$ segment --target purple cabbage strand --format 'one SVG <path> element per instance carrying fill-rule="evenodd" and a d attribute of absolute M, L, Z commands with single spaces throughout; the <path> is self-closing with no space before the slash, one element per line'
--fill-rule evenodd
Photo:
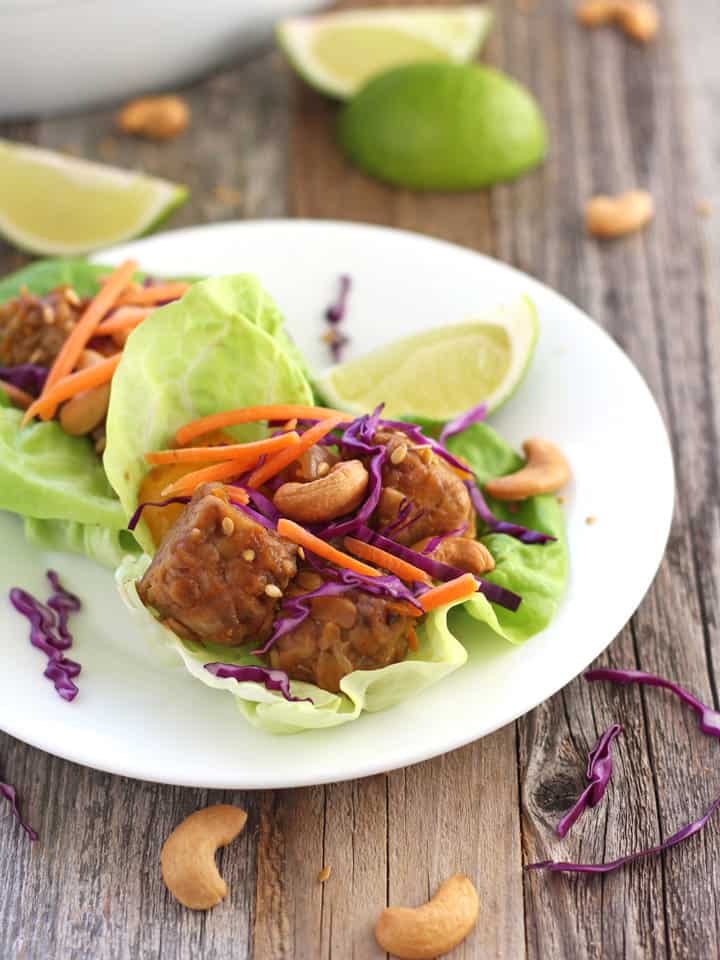
<path fill-rule="evenodd" d="M 445 444 L 448 439 L 462 432 L 472 425 L 485 420 L 487 413 L 487 406 L 483 403 L 471 408 L 445 424 L 438 438 L 440 444 Z"/>
<path fill-rule="evenodd" d="M 32 843 L 39 839 L 37 832 L 25 821 L 20 811 L 16 792 L 15 788 L 8 784 L 0 782 L 0 796 L 10 803 L 14 817 L 28 837 Z"/>
<path fill-rule="evenodd" d="M 205 669 L 216 677 L 234 679 L 239 682 L 256 682 L 261 684 L 271 691 L 277 691 L 289 702 L 314 702 L 309 698 L 301 698 L 293 696 L 290 690 L 290 681 L 288 676 L 284 671 L 266 668 L 255 665 L 247 665 L 241 666 L 219 662 L 214 662 L 203 665 Z"/>
<path fill-rule="evenodd" d="M 586 770 L 586 777 L 588 784 L 582 792 L 575 803 L 557 825 L 556 831 L 560 837 L 565 837 L 568 832 L 587 807 L 595 807 L 603 797 L 612 775 L 612 742 L 623 730 L 622 725 L 614 724 L 602 734 L 588 755 Z"/>

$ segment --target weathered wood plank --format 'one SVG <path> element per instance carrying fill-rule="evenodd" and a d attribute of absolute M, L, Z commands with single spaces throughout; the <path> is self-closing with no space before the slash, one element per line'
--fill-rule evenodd
<path fill-rule="evenodd" d="M 42 836 L 33 850 L 21 832 L 8 821 L 4 804 L 0 809 L 0 881 L 5 894 L 0 900 L 0 956 L 9 960 L 66 957 L 70 960 L 130 960 L 251 957 L 254 922 L 257 837 L 260 831 L 261 805 L 258 796 L 171 788 L 110 777 L 53 758 L 0 734 L 0 774 L 20 789 L 28 816 Z M 1 135 L 59 148 L 188 183 L 193 191 L 189 203 L 171 220 L 170 227 L 241 216 L 277 216 L 285 210 L 286 76 L 274 54 L 211 78 L 186 92 L 193 108 L 193 123 L 181 139 L 167 145 L 148 144 L 115 134 L 112 109 L 35 124 L 14 124 L 3 129 Z M 233 802 L 249 811 L 246 832 L 218 858 L 230 890 L 227 901 L 208 914 L 191 913 L 178 905 L 166 891 L 160 879 L 158 857 L 163 840 L 184 816 L 209 802 Z M 0 269 L 4 272 L 22 264 L 23 257 L 0 245 Z"/>

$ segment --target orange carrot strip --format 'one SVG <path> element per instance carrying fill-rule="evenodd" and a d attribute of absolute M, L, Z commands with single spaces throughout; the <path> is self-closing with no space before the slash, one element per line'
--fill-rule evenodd
<path fill-rule="evenodd" d="M 131 260 L 127 260 L 112 273 L 96 295 L 90 302 L 66 341 L 63 345 L 48 375 L 40 400 L 62 379 L 72 372 L 85 347 L 105 315 L 115 304 L 118 298 L 131 280 L 133 274 L 137 268 L 137 264 Z"/>
<path fill-rule="evenodd" d="M 374 577 L 382 576 L 379 571 L 359 561 L 334 547 L 312 534 L 296 523 L 285 518 L 281 518 L 278 522 L 277 527 L 278 534 L 336 565 L 345 568 L 362 575 Z"/>
<path fill-rule="evenodd" d="M 407 582 L 419 581 L 424 582 L 429 582 L 430 578 L 428 574 L 416 566 L 401 559 L 382 549 L 351 537 L 346 537 L 343 544 L 350 552 L 361 558 L 387 570 Z"/>
<path fill-rule="evenodd" d="M 144 457 L 149 464 L 160 464 L 210 461 L 215 462 L 231 460 L 246 463 L 248 467 L 256 463 L 261 455 L 273 453 L 297 444 L 300 438 L 293 430 L 275 437 L 251 443 L 195 447 L 149 452 Z"/>
<path fill-rule="evenodd" d="M 419 644 L 417 634 L 414 627 L 410 626 L 408 633 L 408 646 L 410 650 L 414 652 L 418 650 Z"/>
<path fill-rule="evenodd" d="M 23 425 L 37 415 L 44 420 L 49 420 L 54 416 L 58 406 L 64 401 L 81 392 L 101 385 L 110 381 L 123 355 L 119 353 L 83 370 L 65 377 L 59 381 L 49 390 L 44 392 L 27 410 L 22 421 Z"/>
<path fill-rule="evenodd" d="M 117 300 L 117 305 L 124 305 L 143 306 L 181 298 L 192 284 L 185 282 L 172 282 L 166 284 L 127 290 Z"/>
<path fill-rule="evenodd" d="M 207 482 L 218 481 L 229 481 L 235 479 L 247 470 L 248 466 L 243 460 L 235 459 L 215 464 L 186 474 L 182 477 L 162 490 L 160 494 L 164 497 L 170 497 L 178 495 L 192 495 L 197 487 Z M 240 495 L 244 491 L 238 490 Z"/>
<path fill-rule="evenodd" d="M 14 405 L 22 409 L 27 409 L 33 402 L 33 397 L 29 394 L 15 385 L 0 379 L 0 388 L 8 397 Z"/>
<path fill-rule="evenodd" d="M 154 308 L 134 307 L 126 306 L 118 309 L 110 317 L 99 324 L 94 332 L 94 336 L 104 336 L 119 332 L 129 331 L 133 329 L 137 326 L 152 312 Z"/>
<path fill-rule="evenodd" d="M 180 428 L 176 434 L 176 443 L 180 446 L 184 446 L 197 437 L 215 430 L 237 425 L 265 420 L 286 421 L 294 418 L 303 419 L 322 419 L 332 416 L 338 416 L 342 418 L 339 422 L 348 423 L 354 419 L 352 415 L 343 414 L 338 411 L 326 408 L 302 405 L 277 404 L 255 406 L 227 411 L 207 416 L 191 422 Z"/>
<path fill-rule="evenodd" d="M 403 602 L 397 602 L 389 601 L 387 604 L 387 609 L 392 612 L 405 616 L 417 617 L 422 616 L 423 612 L 413 607 L 409 603 Z"/>
<path fill-rule="evenodd" d="M 248 480 L 248 486 L 257 489 L 295 460 L 304 452 L 338 426 L 343 418 L 343 414 L 337 414 L 318 423 L 301 435 L 299 442 L 293 446 L 276 454 L 255 470 Z"/>
<path fill-rule="evenodd" d="M 426 613 L 438 607 L 460 599 L 465 599 L 477 591 L 477 582 L 472 574 L 467 573 L 430 590 L 418 598 L 418 601 Z"/>

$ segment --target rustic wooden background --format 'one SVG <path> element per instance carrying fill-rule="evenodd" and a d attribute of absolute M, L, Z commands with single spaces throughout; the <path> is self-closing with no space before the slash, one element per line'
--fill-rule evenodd
<path fill-rule="evenodd" d="M 705 809 L 719 788 L 717 745 L 699 736 L 693 718 L 662 691 L 620 690 L 576 681 L 530 715 L 475 744 L 428 763 L 361 781 L 309 789 L 249 794 L 174 788 L 123 780 L 52 758 L 0 734 L 0 773 L 22 790 L 25 810 L 43 839 L 32 848 L 7 814 L 0 812 L 0 958 L 154 958 L 288 960 L 381 957 L 370 931 L 384 904 L 421 902 L 446 875 L 462 869 L 476 880 L 482 904 L 478 928 L 455 955 L 459 958 L 708 958 L 720 955 L 720 821 L 672 853 L 604 878 L 523 874 L 523 863 L 551 856 L 599 860 L 656 842 Z M 718 706 L 716 662 L 720 661 L 718 397 L 715 376 L 720 367 L 716 296 L 720 267 L 719 5 L 716 0 L 662 0 L 662 34 L 652 47 L 641 49 L 612 29 L 589 32 L 575 25 L 571 0 L 494 0 L 496 24 L 484 58 L 527 82 L 541 101 L 551 130 L 551 156 L 540 171 L 511 186 L 460 196 L 419 196 L 373 184 L 347 167 L 332 144 L 333 107 L 292 80 L 280 56 L 269 52 L 187 89 L 195 115 L 191 130 L 171 145 L 154 146 L 122 138 L 113 130 L 113 109 L 36 123 L 5 124 L 0 135 L 151 171 L 189 183 L 193 197 L 170 226 L 227 219 L 295 215 L 390 223 L 456 241 L 515 264 L 560 290 L 595 316 L 630 354 L 647 379 L 669 425 L 677 464 L 677 508 L 667 555 L 655 584 L 631 622 L 598 662 L 653 670 L 685 683 L 702 698 Z M 249 811 L 249 829 L 219 859 L 232 893 L 220 907 L 206 915 L 187 912 L 170 899 L 158 877 L 160 844 L 180 818 L 208 802 L 237 802 Z M 588 195 L 637 186 L 652 190 L 658 215 L 645 234 L 602 245 L 583 236 L 580 211 Z M 625 724 L 613 783 L 604 802 L 560 848 L 551 829 L 583 785 L 584 757 L 600 731 L 618 719 Z M 0 245 L 0 268 L 13 269 L 23 258 Z M 333 866 L 332 878 L 322 886 L 316 876 L 324 863 Z M 598 588 L 598 604 L 612 588 L 613 570 Z M 618 549 L 631 549 L 632 531 Z"/>

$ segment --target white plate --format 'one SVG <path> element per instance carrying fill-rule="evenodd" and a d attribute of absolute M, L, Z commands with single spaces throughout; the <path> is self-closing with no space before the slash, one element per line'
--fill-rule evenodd
<path fill-rule="evenodd" d="M 237 788 L 278 788 L 355 778 L 421 761 L 483 736 L 528 711 L 576 676 L 618 633 L 647 591 L 663 555 L 673 508 L 673 466 L 666 431 L 646 385 L 627 357 L 599 327 L 569 302 L 527 276 L 473 252 L 417 235 L 376 227 L 326 222 L 277 221 L 218 225 L 162 234 L 102 255 L 110 263 L 132 254 L 146 269 L 166 274 L 255 272 L 277 300 L 301 349 L 316 369 L 329 363 L 322 339 L 324 309 L 335 294 L 338 275 L 345 271 L 354 278 L 347 324 L 354 355 L 414 331 L 463 320 L 527 292 L 538 306 L 541 329 L 537 350 L 525 383 L 492 422 L 514 445 L 536 433 L 558 441 L 575 470 L 566 503 L 571 569 L 570 588 L 552 626 L 519 648 L 498 641 L 472 651 L 468 664 L 429 691 L 385 713 L 366 715 L 344 727 L 277 738 L 255 730 L 242 719 L 231 696 L 205 687 L 182 670 L 158 665 L 146 653 L 116 593 L 110 573 L 76 557 L 44 555 L 25 544 L 17 518 L 0 513 L 0 590 L 16 584 L 44 595 L 44 569 L 53 565 L 86 603 L 74 625 L 76 658 L 83 664 L 78 699 L 68 706 L 42 676 L 44 658 L 28 644 L 27 624 L 4 603 L 0 608 L 0 727 L 19 738 L 52 753 L 117 774 L 177 784 Z"/>

